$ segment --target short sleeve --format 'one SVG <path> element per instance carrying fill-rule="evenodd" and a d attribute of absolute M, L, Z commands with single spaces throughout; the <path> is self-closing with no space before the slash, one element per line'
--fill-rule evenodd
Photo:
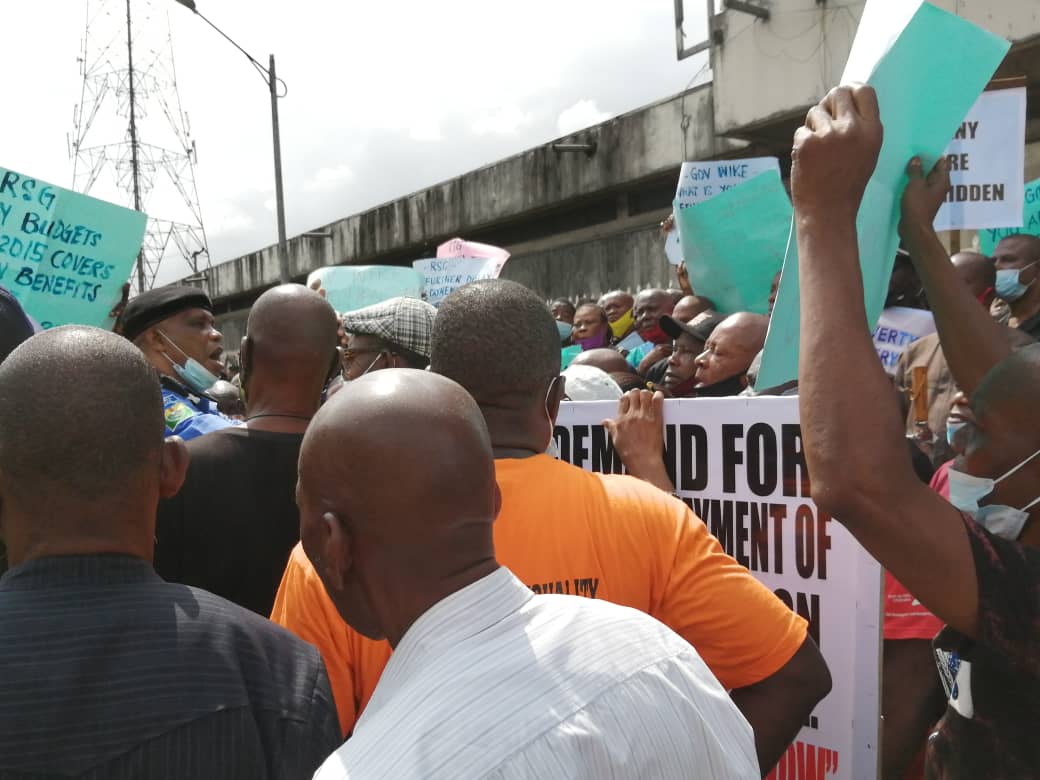
<path fill-rule="evenodd" d="M 354 665 L 349 643 L 346 639 L 347 628 L 336 610 L 299 542 L 293 549 L 277 592 L 270 619 L 316 647 L 319 651 L 325 664 L 343 733 L 350 733 L 358 715 L 354 694 Z"/>
<path fill-rule="evenodd" d="M 708 531 L 704 523 L 681 501 L 669 498 L 662 510 L 670 513 L 675 536 L 669 570 L 662 594 L 651 614 L 682 636 L 696 648 L 726 689 L 742 688 L 759 682 L 774 674 L 789 662 L 805 641 L 808 624 L 723 550 L 719 542 Z"/>
<path fill-rule="evenodd" d="M 982 528 L 970 516 L 964 515 L 964 522 L 973 553 L 978 585 L 979 634 L 978 641 L 1023 670 L 1033 678 L 1040 677 L 1040 552 L 1016 542 L 993 536 Z"/>

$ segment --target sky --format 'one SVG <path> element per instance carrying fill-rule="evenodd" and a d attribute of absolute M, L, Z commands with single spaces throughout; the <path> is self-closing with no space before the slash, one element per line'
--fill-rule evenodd
<path fill-rule="evenodd" d="M 288 93 L 279 103 L 288 235 L 307 231 L 681 91 L 703 72 L 703 59 L 675 60 L 672 0 L 526 0 L 521 3 L 481 0 L 371 2 L 312 0 L 197 0 L 198 10 L 264 64 L 272 51 Z M 176 80 L 197 153 L 195 181 L 213 264 L 274 244 L 276 232 L 269 92 L 248 61 L 201 19 L 173 0 L 131 0 L 138 68 L 154 62 L 168 31 L 172 38 Z M 68 143 L 73 137 L 75 107 L 83 103 L 82 51 L 89 13 L 86 64 L 125 57 L 125 0 L 52 0 L 29 3 L 5 3 L 0 16 L 10 34 L 0 52 L 7 99 L 2 165 L 69 188 L 74 181 Z M 82 146 L 121 141 L 128 123 L 116 111 L 117 89 L 98 113 Z M 178 146 L 158 101 L 145 94 L 147 115 L 141 119 L 141 143 Z M 184 215 L 173 187 L 159 178 L 144 208 L 154 216 L 178 219 Z M 705 0 L 686 0 L 687 33 L 692 43 L 701 35 Z M 100 175 L 91 194 L 116 200 L 115 175 Z M 187 266 L 169 261 L 160 273 L 161 283 L 182 277 Z"/>

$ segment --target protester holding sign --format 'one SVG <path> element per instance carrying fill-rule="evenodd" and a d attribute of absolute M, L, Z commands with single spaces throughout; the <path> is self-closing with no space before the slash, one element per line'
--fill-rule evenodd
<path fill-rule="evenodd" d="M 1035 776 L 1040 757 L 1034 726 L 1040 719 L 1040 565 L 1037 487 L 1040 481 L 1040 415 L 1040 345 L 1011 354 L 1006 339 L 957 277 L 931 225 L 948 189 L 946 165 L 942 163 L 925 179 L 919 158 L 910 164 L 900 229 L 929 289 L 942 293 L 933 302 L 940 338 L 958 384 L 971 395 L 966 451 L 949 471 L 951 505 L 916 479 L 910 466 L 888 379 L 872 356 L 873 347 L 862 325 L 866 320 L 857 245 L 856 215 L 882 145 L 882 128 L 875 91 L 867 86 L 835 89 L 810 114 L 795 138 L 792 189 L 800 254 L 802 356 L 799 371 L 805 449 L 817 504 L 847 526 L 866 548 L 949 627 L 936 639 L 950 686 L 950 707 L 928 747 L 928 776 L 959 778 Z M 843 377 L 844 392 L 834 392 L 834 377 Z"/>
<path fill-rule="evenodd" d="M 219 359 L 222 353 L 222 335 L 215 327 L 211 304 L 207 294 L 195 287 L 159 287 L 143 293 L 129 301 L 123 313 L 121 334 L 136 345 L 161 375 L 167 436 L 177 436 L 186 440 L 236 424 L 218 411 L 216 400 L 207 395 L 207 390 L 215 384 L 224 368 Z"/>
<path fill-rule="evenodd" d="M 559 376 L 557 333 L 545 305 L 534 293 L 513 282 L 489 280 L 462 287 L 442 303 L 435 323 L 431 369 L 460 383 L 477 400 L 489 429 L 503 507 L 495 525 L 495 542 L 501 562 L 538 593 L 555 592 L 601 598 L 649 612 L 693 644 L 754 728 L 760 765 L 765 773 L 785 750 L 807 715 L 829 688 L 829 675 L 804 622 L 723 551 L 685 504 L 632 477 L 590 474 L 545 455 L 565 387 Z M 344 625 L 300 548 L 291 556 L 271 618 L 317 645 L 327 660 L 344 730 L 348 733 L 372 692 L 390 653 L 388 646 L 363 639 Z M 514 327 L 499 327 L 504 318 Z"/>

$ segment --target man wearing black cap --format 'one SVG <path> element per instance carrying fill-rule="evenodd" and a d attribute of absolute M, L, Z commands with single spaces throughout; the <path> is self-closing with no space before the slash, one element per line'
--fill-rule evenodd
<path fill-rule="evenodd" d="M 187 440 L 236 424 L 218 411 L 216 401 L 206 394 L 219 378 L 222 337 L 215 327 L 209 297 L 198 288 L 183 286 L 157 288 L 143 293 L 128 302 L 122 316 L 122 334 L 136 345 L 160 374 L 162 387 L 167 437 L 175 435 Z"/>
<path fill-rule="evenodd" d="M 674 341 L 672 354 L 669 358 L 663 380 L 659 387 L 669 397 L 678 398 L 735 395 L 744 387 L 741 381 L 752 359 L 764 341 L 767 318 L 747 313 L 739 313 L 726 318 L 716 315 L 710 315 L 694 323 L 686 324 L 667 316 L 661 318 L 660 326 Z M 716 357 L 722 358 L 722 363 L 715 367 Z M 705 367 L 708 362 L 713 363 L 711 372 Z M 727 336 L 727 327 L 734 332 Z"/>

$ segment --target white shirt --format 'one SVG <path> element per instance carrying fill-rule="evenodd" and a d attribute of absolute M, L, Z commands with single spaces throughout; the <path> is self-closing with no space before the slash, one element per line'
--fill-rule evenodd
<path fill-rule="evenodd" d="M 315 780 L 387 778 L 640 778 L 760 778 L 752 729 L 692 646 L 661 623 L 643 613 L 603 601 L 563 595 L 536 595 L 504 567 L 435 604 L 409 628 L 388 664 L 351 737 L 316 773 Z"/>

